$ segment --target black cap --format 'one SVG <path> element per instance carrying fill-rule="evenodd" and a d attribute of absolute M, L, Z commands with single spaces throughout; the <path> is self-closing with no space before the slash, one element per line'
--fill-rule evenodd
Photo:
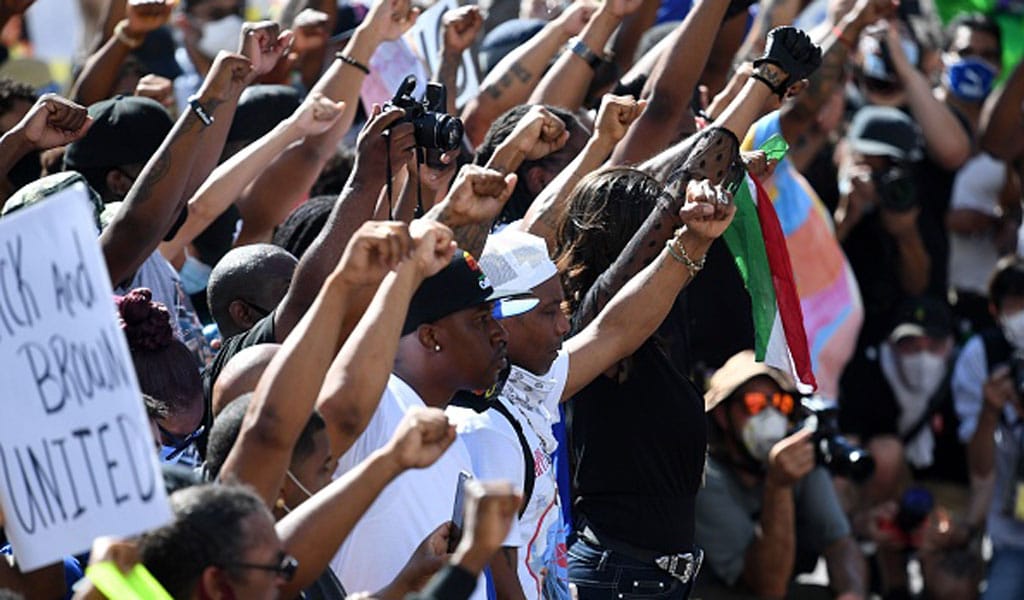
<path fill-rule="evenodd" d="M 433 276 L 424 280 L 412 298 L 402 332 L 403 336 L 413 332 L 422 324 L 431 323 L 456 312 L 492 301 L 496 302 L 494 314 L 495 318 L 506 318 L 524 313 L 535 307 L 538 301 L 528 290 L 500 293 L 495 292 L 489 280 L 470 253 L 457 249 L 450 264 Z"/>
<path fill-rule="evenodd" d="M 144 164 L 153 156 L 171 130 L 173 124 L 166 110 L 154 100 L 144 97 L 120 96 L 99 102 L 89 107 L 88 111 L 93 120 L 92 126 L 83 138 L 68 145 L 64 157 L 65 168 L 77 170 L 100 167 L 116 167 L 125 165 Z"/>
<path fill-rule="evenodd" d="M 910 336 L 927 336 L 935 338 L 943 338 L 953 334 L 952 315 L 947 305 L 940 300 L 926 296 L 922 296 L 905 300 L 897 312 L 897 317 L 894 327 L 890 336 L 890 340 L 895 342 L 902 338 Z"/>
<path fill-rule="evenodd" d="M 265 135 L 297 109 L 301 102 L 300 95 L 294 88 L 283 85 L 257 85 L 246 88 L 240 97 L 236 111 L 227 136 L 227 141 L 253 141 Z"/>
<path fill-rule="evenodd" d="M 899 161 L 915 161 L 921 159 L 920 136 L 916 124 L 909 116 L 896 108 L 872 105 L 863 107 L 855 114 L 848 130 L 847 137 L 851 148 L 860 154 L 872 156 L 886 156 Z"/>

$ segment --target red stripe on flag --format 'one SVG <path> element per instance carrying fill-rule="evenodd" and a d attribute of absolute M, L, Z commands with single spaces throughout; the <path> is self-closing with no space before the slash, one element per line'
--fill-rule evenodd
<path fill-rule="evenodd" d="M 800 380 L 816 389 L 817 385 L 813 374 L 801 307 L 795 284 L 790 258 L 782 229 L 770 198 L 759 180 L 751 175 L 757 194 L 757 210 L 763 236 L 778 307 L 787 343 L 796 369 L 796 373 Z"/>

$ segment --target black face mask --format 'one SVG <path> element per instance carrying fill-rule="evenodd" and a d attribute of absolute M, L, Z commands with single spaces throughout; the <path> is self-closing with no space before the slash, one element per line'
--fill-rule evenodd
<path fill-rule="evenodd" d="M 40 178 L 42 172 L 41 159 L 41 152 L 36 150 L 32 150 L 16 163 L 6 176 L 16 190 Z"/>

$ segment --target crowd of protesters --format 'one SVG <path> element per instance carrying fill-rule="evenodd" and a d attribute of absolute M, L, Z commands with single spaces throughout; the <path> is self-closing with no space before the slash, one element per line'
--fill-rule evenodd
<path fill-rule="evenodd" d="M 83 571 L 108 561 L 127 574 L 140 564 L 172 598 L 591 599 L 652 598 L 1024 598 L 1024 125 L 1024 10 L 1019 2 L 856 0 L 613 0 L 452 2 L 439 21 L 435 49 L 410 32 L 429 5 L 402 0 L 289 0 L 283 6 L 248 6 L 241 0 L 85 0 L 61 13 L 35 11 L 32 0 L 0 0 L 6 63 L 0 65 L 0 203 L 4 218 L 71 187 L 87 187 L 119 321 L 130 351 L 170 499 L 173 521 L 133 538 L 97 537 L 90 553 L 24 573 L 7 544 L 0 559 L 0 598 L 116 598 Z M 747 263 L 726 239 L 738 221 L 737 196 L 751 189 L 772 206 L 785 243 L 817 388 L 756 355 L 757 315 Z M 75 19 L 84 44 L 65 87 L 12 65 L 30 62 L 32 19 Z M 373 96 L 396 75 L 395 64 L 428 77 Z M 0 393 L 4 419 L 15 418 L 20 399 Z"/>

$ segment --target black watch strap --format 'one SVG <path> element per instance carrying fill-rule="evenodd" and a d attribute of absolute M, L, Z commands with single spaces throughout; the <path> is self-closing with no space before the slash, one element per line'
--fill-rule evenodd
<path fill-rule="evenodd" d="M 197 96 L 192 96 L 188 98 L 188 104 L 190 108 L 196 115 L 203 124 L 203 125 L 208 127 L 213 124 L 214 118 L 203 106 L 200 102 Z"/>

